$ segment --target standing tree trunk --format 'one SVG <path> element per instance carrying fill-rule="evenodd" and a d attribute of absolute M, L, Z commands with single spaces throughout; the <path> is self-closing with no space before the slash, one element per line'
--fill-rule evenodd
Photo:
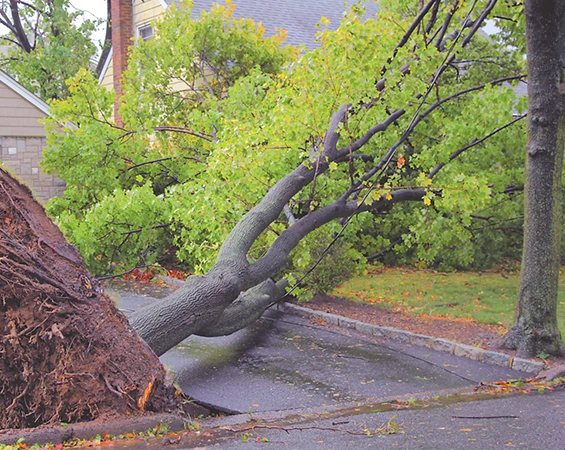
<path fill-rule="evenodd" d="M 565 2 L 558 0 L 527 0 L 525 5 L 528 58 L 528 90 L 529 100 L 528 133 L 525 189 L 525 225 L 523 259 L 515 322 L 513 327 L 504 338 L 503 342 L 506 347 L 518 350 L 519 354 L 533 356 L 542 353 L 558 355 L 563 353 L 564 348 L 557 322 L 557 296 L 562 227 L 561 222 L 561 212 L 563 155 L 565 143 Z"/>

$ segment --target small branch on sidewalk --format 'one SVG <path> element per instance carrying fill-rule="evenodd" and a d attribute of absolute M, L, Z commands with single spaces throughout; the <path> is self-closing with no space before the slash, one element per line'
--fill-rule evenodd
<path fill-rule="evenodd" d="M 371 437 L 377 435 L 382 436 L 392 434 L 401 433 L 400 428 L 401 425 L 394 421 L 396 414 L 379 427 L 375 428 L 373 432 L 370 428 L 364 428 L 363 430 L 355 431 L 342 428 L 318 426 L 294 426 L 288 427 L 273 425 L 261 425 L 259 424 L 239 429 L 234 429 L 230 427 L 226 427 L 225 429 L 234 433 L 252 433 L 259 429 L 263 429 L 278 430 L 286 432 L 288 435 L 292 431 L 298 431 L 313 430 L 328 431 L 344 433 L 352 435 Z M 333 422 L 333 424 L 345 424 L 350 422 L 348 420 L 343 422 Z"/>
<path fill-rule="evenodd" d="M 284 431 L 289 434 L 292 431 L 319 430 L 324 431 L 329 431 L 345 433 L 352 435 L 367 435 L 367 431 L 353 431 L 340 428 L 317 426 L 305 426 L 301 427 L 297 426 L 287 427 L 272 425 L 254 425 L 247 427 L 238 429 L 234 429 L 229 427 L 225 428 L 225 429 L 234 433 L 238 433 L 253 432 L 258 429 L 268 429 Z"/>
<path fill-rule="evenodd" d="M 453 418 L 464 419 L 474 419 L 472 420 L 479 419 L 517 419 L 520 417 L 518 416 L 509 415 L 489 416 L 455 416 L 455 415 L 451 417 Z"/>

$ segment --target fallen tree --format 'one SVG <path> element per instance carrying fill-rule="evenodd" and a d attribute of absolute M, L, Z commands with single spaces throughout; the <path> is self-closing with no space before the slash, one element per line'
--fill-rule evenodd
<path fill-rule="evenodd" d="M 501 85 L 524 78 L 519 74 L 509 74 L 473 84 L 472 61 L 457 59 L 457 54 L 469 48 L 480 27 L 496 5 L 496 1 L 475 2 L 464 11 L 458 0 L 445 9 L 443 0 L 431 0 L 418 10 L 415 20 L 407 27 L 368 92 L 351 102 L 332 106 L 333 112 L 324 131 L 310 140 L 309 156 L 274 184 L 265 196 L 239 220 L 222 245 L 214 266 L 203 275 L 191 275 L 180 289 L 163 300 L 134 313 L 129 319 L 133 328 L 157 356 L 162 354 L 191 335 L 214 336 L 233 333 L 259 318 L 264 310 L 283 297 L 286 285 L 283 274 L 291 252 L 311 232 L 339 218 L 347 225 L 348 218 L 367 212 L 377 213 L 391 210 L 398 203 L 418 202 L 426 208 L 451 192 L 442 185 L 433 186 L 433 180 L 455 161 L 502 133 L 524 118 L 498 115 L 496 124 L 476 135 L 472 124 L 460 124 L 473 130 L 440 158 L 426 165 L 416 163 L 406 171 L 406 184 L 398 182 L 398 171 L 407 169 L 396 151 L 413 151 L 411 140 L 423 125 L 441 131 L 441 120 L 434 122 L 430 118 L 473 94 L 479 103 L 487 96 L 512 109 L 513 99 L 506 97 Z M 6 394 L 1 426 L 23 426 L 47 422 L 88 419 L 112 410 L 122 413 L 133 410 L 158 409 L 169 406 L 164 373 L 153 353 L 148 350 L 87 274 L 77 252 L 66 245 L 37 203 L 26 201 L 23 191 L 2 172 L 2 183 L 7 192 L 1 221 L 5 238 L 1 262 L 4 327 L 1 331 L 3 362 L 0 368 L 1 392 Z M 315 188 L 331 173 L 340 173 L 339 191 L 332 187 L 333 198 L 314 203 Z M 259 257 L 251 258 L 249 253 L 275 222 L 284 218 L 288 221 Z M 451 83 L 441 84 L 443 78 L 458 73 L 461 64 L 470 76 L 459 91 Z M 463 191 L 490 192 L 490 186 L 476 186 L 477 179 L 466 183 L 465 177 L 456 179 Z M 311 199 L 306 210 L 289 206 L 301 195 Z M 83 393 L 92 390 L 105 396 L 99 402 L 85 398 Z M 156 161 L 134 164 L 124 158 L 124 169 L 149 165 Z M 388 93 L 400 92 L 403 103 L 395 106 Z M 377 135 L 385 135 L 386 149 L 373 144 Z M 424 76 L 411 83 L 408 77 L 419 70 Z M 44 262 L 36 259 L 49 250 L 50 259 Z M 464 200 L 451 198 L 456 210 Z M 189 190 L 178 197 L 191 195 Z M 16 373 L 17 381 L 9 381 Z"/>
<path fill-rule="evenodd" d="M 502 125 L 452 151 L 447 160 L 434 166 L 415 183 L 409 186 L 385 187 L 393 177 L 394 169 L 389 166 L 399 149 L 409 146 L 419 125 L 424 126 L 432 115 L 474 93 L 496 95 L 503 84 L 522 79 L 525 75 L 509 75 L 441 96 L 440 82 L 457 59 L 457 52 L 463 52 L 496 5 L 496 1 L 485 2 L 480 10 L 475 10 L 475 3 L 468 11 L 457 5 L 443 9 L 440 1 L 431 0 L 419 10 L 415 19 L 405 31 L 380 73 L 384 77 L 374 81 L 372 96 L 356 104 L 342 104 L 333 114 L 323 134 L 309 150 L 310 156 L 277 182 L 260 201 L 235 226 L 223 243 L 213 266 L 206 274 L 190 276 L 177 292 L 157 304 L 135 312 L 130 318 L 132 325 L 159 356 L 192 334 L 210 336 L 225 334 L 225 328 L 217 329 L 218 323 L 230 323 L 230 333 L 242 328 L 260 316 L 264 309 L 279 301 L 284 292 L 272 280 L 283 272 L 293 249 L 311 232 L 336 219 L 346 219 L 365 212 L 377 213 L 390 210 L 396 203 L 423 202 L 430 206 L 433 196 L 442 197 L 442 187 L 432 188 L 432 180 L 452 161 L 523 119 L 525 115 L 513 118 L 509 115 Z M 331 200 L 296 217 L 288 206 L 310 186 L 312 193 L 324 174 L 345 165 L 349 184 Z M 425 59 L 419 52 L 423 50 L 419 38 L 433 50 L 436 66 L 423 91 L 420 86 L 414 91 L 410 107 L 393 109 L 383 105 L 388 92 L 402 89 L 411 72 Z M 289 224 L 272 242 L 260 257 L 251 260 L 250 253 L 254 245 L 277 220 L 286 215 Z M 379 159 L 363 152 L 377 135 L 384 134 L 391 130 L 395 140 Z M 359 126 L 358 120 L 374 108 L 382 108 L 381 120 L 368 126 L 354 137 L 346 136 L 351 128 Z M 393 58 L 404 52 L 408 47 L 408 62 L 401 64 Z M 395 72 L 393 84 L 386 76 L 387 71 Z M 355 161 L 367 162 L 365 167 L 354 166 Z M 431 100 L 427 97 L 435 88 L 436 96 Z"/>
<path fill-rule="evenodd" d="M 336 131 L 339 135 L 338 149 L 357 143 L 346 159 L 335 161 L 289 201 L 283 214 L 257 239 L 248 256 L 256 260 L 295 219 L 336 200 L 357 180 L 349 199 L 362 199 L 369 190 L 368 203 L 396 187 L 426 187 L 426 203 L 402 202 L 353 219 L 335 248 L 344 247 L 343 272 L 360 273 L 364 255 L 372 254 L 399 240 L 389 264 L 424 264 L 442 269 L 482 268 L 519 255 L 521 222 L 525 135 L 521 126 L 505 127 L 514 112 L 524 113 L 525 101 L 517 102 L 511 87 L 525 71 L 518 41 L 510 39 L 520 31 L 489 39 L 477 31 L 486 15 L 516 15 L 513 7 L 494 2 L 426 4 L 421 10 L 415 1 L 379 2 L 379 20 L 371 19 L 358 8 L 349 11 L 336 32 L 320 32 L 318 49 L 298 55 L 279 45 L 279 36 L 264 39 L 261 25 L 230 18 L 231 7 L 218 6 L 196 21 L 183 9 L 168 8 L 165 20 L 156 26 L 156 39 L 135 44 L 125 76 L 121 115 L 127 127 L 119 128 L 111 121 L 112 95 L 85 73 L 70 82 L 71 98 L 52 104 L 48 146 L 41 165 L 67 181 L 65 196 L 53 199 L 47 207 L 70 241 L 77 246 L 94 275 L 106 275 L 156 263 L 200 274 L 206 273 L 216 260 L 221 244 L 242 216 L 261 201 L 269 188 L 322 148 L 329 122 L 341 105 L 351 104 Z M 304 272 L 340 228 L 334 221 L 302 241 L 288 259 L 293 274 Z M 369 130 L 400 109 L 404 111 L 389 127 L 370 136 Z M 79 128 L 64 127 L 70 123 L 81 123 Z"/>

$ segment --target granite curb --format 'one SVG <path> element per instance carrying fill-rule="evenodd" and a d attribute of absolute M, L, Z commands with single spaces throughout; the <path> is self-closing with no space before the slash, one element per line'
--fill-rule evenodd
<path fill-rule="evenodd" d="M 472 359 L 493 365 L 510 368 L 515 370 L 533 374 L 537 374 L 543 370 L 545 364 L 535 361 L 512 356 L 505 353 L 492 351 L 440 338 L 418 334 L 389 327 L 375 325 L 325 312 L 304 307 L 285 302 L 276 305 L 279 311 L 292 314 L 311 319 L 320 320 L 328 324 L 343 328 L 354 329 L 359 332 L 380 338 L 389 339 L 405 344 L 415 345 L 430 348 L 434 350 Z"/>
<path fill-rule="evenodd" d="M 12 429 L 0 430 L 0 445 L 16 445 L 18 440 L 25 439 L 26 444 L 57 444 L 75 439 L 92 439 L 97 435 L 107 434 L 116 436 L 129 433 L 138 435 L 159 425 L 167 424 L 169 432 L 179 432 L 187 429 L 192 420 L 175 414 L 162 413 L 160 414 L 148 414 L 144 416 L 136 416 L 129 418 L 118 418 L 114 420 L 100 420 L 70 424 L 65 426 L 57 425 L 26 429 Z"/>

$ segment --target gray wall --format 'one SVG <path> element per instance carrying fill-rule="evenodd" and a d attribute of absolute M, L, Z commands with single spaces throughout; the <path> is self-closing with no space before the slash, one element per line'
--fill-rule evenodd
<path fill-rule="evenodd" d="M 45 138 L 37 137 L 0 137 L 0 158 L 4 166 L 21 181 L 27 184 L 31 189 L 37 199 L 44 203 L 52 197 L 62 195 L 66 184 L 55 176 L 46 174 L 42 170 L 39 164 L 42 157 L 42 152 L 45 147 Z"/>
<path fill-rule="evenodd" d="M 65 183 L 55 176 L 44 174 L 39 164 L 42 158 L 42 152 L 45 147 L 45 130 L 43 124 L 38 121 L 46 117 L 46 113 L 41 110 L 17 92 L 0 81 L 0 163 L 19 179 L 30 187 L 37 199 L 44 203 L 52 197 L 62 195 L 65 188 Z"/>

